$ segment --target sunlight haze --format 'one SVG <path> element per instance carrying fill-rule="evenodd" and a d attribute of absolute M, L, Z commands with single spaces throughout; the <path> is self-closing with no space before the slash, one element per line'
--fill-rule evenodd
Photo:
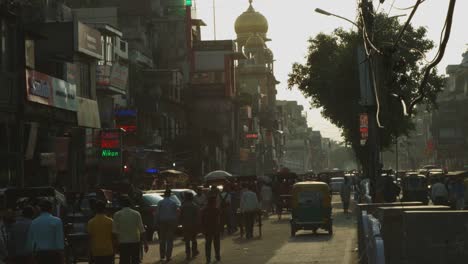
<path fill-rule="evenodd" d="M 308 123 L 315 130 L 320 130 L 323 136 L 337 140 L 341 140 L 341 131 L 321 116 L 319 109 L 310 109 L 309 99 L 305 98 L 297 89 L 289 90 L 287 86 L 288 75 L 294 62 L 303 62 L 306 54 L 308 39 L 321 32 L 329 33 L 339 26 L 348 29 L 354 27 L 350 23 L 335 17 L 325 16 L 314 12 L 315 8 L 320 8 L 330 12 L 350 19 L 355 21 L 357 0 L 292 0 L 288 1 L 270 0 L 253 0 L 253 7 L 267 18 L 269 24 L 268 37 L 273 40 L 267 43 L 274 53 L 275 59 L 275 76 L 281 82 L 277 87 L 278 92 L 277 99 L 282 100 L 296 100 L 307 109 Z M 449 64 L 459 64 L 468 42 L 464 21 L 463 10 L 468 10 L 468 1 L 457 1 L 451 37 L 447 47 L 445 56 L 438 67 L 441 73 L 445 73 L 445 67 Z M 248 8 L 248 0 L 215 0 L 216 12 L 216 39 L 235 39 L 234 23 L 237 17 Z M 428 37 L 438 44 L 448 5 L 447 1 L 425 1 L 419 8 L 413 20 L 414 25 L 429 27 Z M 202 38 L 206 40 L 213 39 L 213 0 L 197 0 L 197 11 L 198 17 L 204 20 L 207 25 L 202 31 Z M 374 7 L 391 15 L 408 14 L 409 10 L 399 10 L 413 5 L 415 1 L 400 0 L 392 1 L 388 0 L 383 4 L 379 6 L 378 1 L 374 1 Z M 428 55 L 429 61 L 434 56 L 434 52 Z M 406 20 L 404 16 L 401 20 Z"/>

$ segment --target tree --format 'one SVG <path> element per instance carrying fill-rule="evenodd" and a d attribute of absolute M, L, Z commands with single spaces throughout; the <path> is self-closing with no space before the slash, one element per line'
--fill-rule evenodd
<path fill-rule="evenodd" d="M 360 147 L 359 114 L 365 110 L 359 103 L 360 97 L 360 88 L 357 53 L 358 46 L 362 41 L 362 35 L 357 31 L 346 31 L 340 28 L 329 34 L 321 33 L 309 40 L 308 55 L 304 64 L 294 63 L 289 77 L 288 84 L 289 88 L 297 87 L 303 94 L 311 99 L 311 106 L 322 109 L 322 115 L 343 130 L 342 134 L 346 141 L 350 143 L 362 165 L 366 167 L 366 159 L 367 147 Z M 384 72 L 389 73 L 385 85 L 385 93 L 379 93 L 379 100 L 384 106 L 379 117 L 385 128 L 380 131 L 381 147 L 385 149 L 389 146 L 394 138 L 403 135 L 407 135 L 414 127 L 411 117 L 404 116 L 400 98 L 411 100 L 419 95 L 418 88 L 424 73 L 424 54 L 434 47 L 434 43 L 426 37 L 426 28 L 413 28 L 410 24 L 406 30 L 396 49 L 390 50 L 402 27 L 397 18 L 391 18 L 381 13 L 375 16 L 373 43 L 385 51 L 382 63 L 385 67 Z M 436 98 L 443 86 L 443 76 L 438 75 L 437 70 L 432 70 L 429 77 L 423 102 L 427 109 L 431 109 L 436 106 Z"/>

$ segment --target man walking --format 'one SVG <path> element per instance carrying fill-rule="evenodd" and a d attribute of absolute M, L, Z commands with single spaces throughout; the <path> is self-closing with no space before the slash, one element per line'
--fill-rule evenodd
<path fill-rule="evenodd" d="M 465 206 L 465 195 L 464 182 L 463 178 L 459 177 L 460 178 L 456 178 L 455 181 L 453 188 L 455 200 L 455 204 L 456 204 L 455 208 L 458 210 L 463 210 Z"/>
<path fill-rule="evenodd" d="M 233 231 L 233 227 L 231 215 L 231 200 L 230 189 L 229 185 L 225 185 L 222 191 L 219 196 L 220 203 L 219 207 L 221 211 L 221 233 L 224 233 L 225 224 L 227 227 L 228 232 L 230 235 Z"/>
<path fill-rule="evenodd" d="M 148 246 L 145 234 L 145 230 L 140 213 L 130 208 L 131 204 L 129 196 L 123 196 L 121 200 L 122 209 L 114 214 L 114 219 L 112 227 L 112 230 L 118 242 L 118 246 L 120 254 L 120 264 L 141 264 L 141 258 L 140 251 L 141 247 L 141 241 L 143 241 L 145 254 L 148 250 Z"/>
<path fill-rule="evenodd" d="M 101 201 L 96 201 L 95 208 L 96 214 L 88 223 L 87 228 L 90 240 L 92 258 L 95 264 L 114 264 L 114 242 L 112 228 L 113 224 L 113 220 L 105 215 L 105 203 Z"/>
<path fill-rule="evenodd" d="M 432 201 L 434 205 L 447 205 L 448 203 L 448 191 L 445 185 L 446 184 L 443 184 L 441 179 L 438 179 L 436 183 L 432 185 L 431 196 Z"/>
<path fill-rule="evenodd" d="M 202 188 L 201 187 L 197 187 L 196 190 L 196 195 L 193 200 L 196 205 L 201 209 L 205 207 L 207 202 L 206 196 L 203 192 Z"/>
<path fill-rule="evenodd" d="M 32 221 L 28 234 L 28 250 L 35 253 L 35 259 L 37 264 L 64 264 L 64 240 L 63 225 L 61 219 L 51 214 L 53 206 L 51 202 L 47 200 L 44 200 L 39 204 L 41 212 L 39 216 Z"/>
<path fill-rule="evenodd" d="M 273 196 L 272 188 L 266 183 L 266 182 L 262 184 L 261 193 L 262 205 L 262 209 L 264 210 L 267 217 L 271 211 Z"/>
<path fill-rule="evenodd" d="M 34 213 L 32 206 L 23 207 L 22 214 L 16 221 L 12 226 L 10 234 L 10 240 L 9 242 L 11 250 L 9 256 L 10 254 L 11 263 L 16 264 L 29 264 L 33 263 L 33 259 L 32 252 L 28 248 L 28 235 L 31 225 Z"/>
<path fill-rule="evenodd" d="M 199 253 L 197 245 L 197 241 L 196 237 L 198 233 L 199 227 L 199 209 L 197 205 L 193 201 L 193 194 L 187 191 L 184 196 L 184 202 L 181 209 L 181 222 L 183 229 L 183 233 L 185 244 L 186 259 L 188 260 L 192 257 L 196 257 Z"/>
<path fill-rule="evenodd" d="M 172 256 L 173 244 L 175 233 L 177 227 L 179 210 L 178 205 L 171 199 L 171 190 L 167 189 L 164 194 L 164 199 L 158 203 L 158 218 L 159 228 L 160 250 L 160 254 L 161 260 L 165 260 L 170 261 Z"/>
<path fill-rule="evenodd" d="M 342 202 L 344 213 L 344 214 L 348 215 L 349 212 L 348 212 L 351 195 L 351 184 L 349 178 L 350 177 L 344 177 L 344 181 L 341 186 L 340 191 L 340 195 Z"/>
<path fill-rule="evenodd" d="M 251 190 L 254 188 L 247 186 L 249 185 L 244 185 L 244 190 L 241 197 L 240 208 L 242 215 L 243 213 L 246 232 L 246 238 L 250 240 L 253 236 L 253 228 L 255 220 L 255 217 L 259 209 L 259 205 L 258 200 L 256 193 Z"/>
<path fill-rule="evenodd" d="M 213 243 L 215 253 L 215 257 L 217 261 L 221 261 L 220 250 L 220 236 L 221 214 L 220 209 L 216 207 L 217 201 L 216 197 L 212 197 L 208 198 L 208 203 L 207 208 L 203 209 L 202 216 L 202 227 L 205 237 L 205 246 L 206 262 L 209 263 L 211 262 L 211 249 Z"/>

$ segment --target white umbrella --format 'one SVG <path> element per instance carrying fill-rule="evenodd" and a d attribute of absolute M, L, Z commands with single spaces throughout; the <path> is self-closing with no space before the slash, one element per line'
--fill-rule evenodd
<path fill-rule="evenodd" d="M 207 174 L 204 178 L 205 181 L 218 180 L 225 180 L 228 178 L 232 177 L 232 174 L 229 173 L 225 171 L 219 170 L 215 171 L 214 171 Z"/>
<path fill-rule="evenodd" d="M 259 176 L 258 175 L 257 180 L 262 181 L 265 183 L 271 183 L 272 180 L 271 179 L 269 176 Z"/>

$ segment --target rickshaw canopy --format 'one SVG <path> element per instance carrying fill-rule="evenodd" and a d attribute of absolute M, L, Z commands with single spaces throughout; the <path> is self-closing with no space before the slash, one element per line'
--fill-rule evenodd
<path fill-rule="evenodd" d="M 321 202 L 324 207 L 331 207 L 331 199 L 330 190 L 328 184 L 323 182 L 313 181 L 308 181 L 304 182 L 300 182 L 293 185 L 292 190 L 292 205 L 294 209 L 299 203 L 306 202 Z"/>

